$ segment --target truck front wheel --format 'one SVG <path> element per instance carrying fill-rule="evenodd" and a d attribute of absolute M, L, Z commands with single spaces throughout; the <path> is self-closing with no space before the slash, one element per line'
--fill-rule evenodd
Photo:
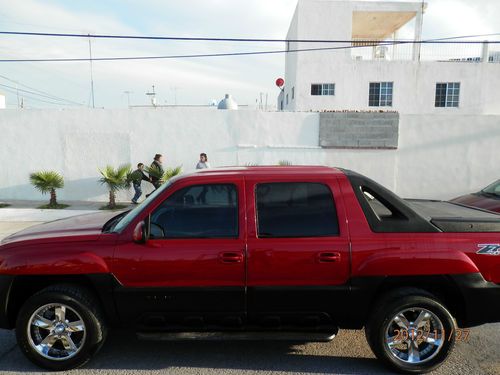
<path fill-rule="evenodd" d="M 44 289 L 28 299 L 19 312 L 16 324 L 16 335 L 18 344 L 23 354 L 35 364 L 41 367 L 52 370 L 68 370 L 84 365 L 102 345 L 106 336 L 106 327 L 96 299 L 86 289 L 70 285 L 55 285 Z"/>
<path fill-rule="evenodd" d="M 415 289 L 402 289 L 382 299 L 373 313 L 365 329 L 367 340 L 376 357 L 390 367 L 398 371 L 408 373 L 425 373 L 434 370 L 444 362 L 453 349 L 455 342 L 456 323 L 449 311 L 431 295 L 426 292 Z"/>

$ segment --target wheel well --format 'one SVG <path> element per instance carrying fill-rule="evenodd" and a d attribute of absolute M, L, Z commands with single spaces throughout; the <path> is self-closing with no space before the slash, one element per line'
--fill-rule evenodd
<path fill-rule="evenodd" d="M 85 275 L 61 275 L 55 276 L 50 275 L 46 276 L 16 276 L 11 287 L 7 304 L 8 323 L 12 329 L 15 325 L 15 321 L 19 311 L 25 302 L 33 295 L 51 285 L 62 284 L 69 284 L 83 287 L 92 292 L 103 307 L 106 319 L 107 318 L 108 312 L 104 305 L 102 296 L 98 291 L 94 283 Z"/>
<path fill-rule="evenodd" d="M 455 283 L 448 277 L 444 275 L 442 276 L 390 277 L 384 280 L 377 290 L 374 297 L 371 302 L 371 307 L 376 307 L 384 296 L 399 289 L 408 288 L 422 290 L 436 297 L 450 312 L 457 321 L 459 327 L 465 320 L 466 314 L 464 297 Z"/>

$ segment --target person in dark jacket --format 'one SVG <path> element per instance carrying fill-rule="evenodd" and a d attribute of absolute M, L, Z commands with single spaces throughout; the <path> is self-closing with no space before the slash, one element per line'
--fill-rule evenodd
<path fill-rule="evenodd" d="M 131 175 L 133 187 L 135 192 L 135 194 L 131 202 L 134 204 L 138 204 L 138 200 L 141 196 L 142 195 L 142 191 L 141 184 L 143 180 L 147 181 L 151 181 L 151 180 L 144 172 L 144 165 L 143 163 L 139 163 L 136 170 Z"/>
<path fill-rule="evenodd" d="M 164 172 L 164 170 L 162 164 L 163 160 L 163 156 L 160 154 L 156 154 L 153 161 L 151 165 L 151 169 L 156 169 L 157 171 L 158 176 L 153 175 L 154 174 L 150 173 L 151 181 L 151 182 L 155 188 L 156 189 L 160 187 L 161 183 L 161 178 L 157 177 L 159 176 L 163 176 Z"/>

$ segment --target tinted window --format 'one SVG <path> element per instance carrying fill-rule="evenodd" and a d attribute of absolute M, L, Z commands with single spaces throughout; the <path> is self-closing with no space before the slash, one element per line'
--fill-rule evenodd
<path fill-rule="evenodd" d="M 230 184 L 216 184 L 212 185 L 197 185 L 184 188 L 176 192 L 164 201 L 151 215 L 151 238 L 233 238 L 238 237 L 238 212 L 237 191 L 235 186 Z"/>
<path fill-rule="evenodd" d="M 258 229 L 258 237 L 308 237 L 335 236 L 339 234 L 338 222 L 332 194 L 327 186 L 317 183 L 270 183 L 257 185 L 256 194 Z"/>

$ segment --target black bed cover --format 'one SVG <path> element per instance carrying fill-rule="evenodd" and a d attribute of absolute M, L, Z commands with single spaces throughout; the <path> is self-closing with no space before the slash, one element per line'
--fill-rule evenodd
<path fill-rule="evenodd" d="M 409 199 L 404 200 L 419 214 L 428 220 L 434 225 L 444 232 L 500 232 L 500 214 L 480 209 L 449 202 L 434 200 Z"/>

